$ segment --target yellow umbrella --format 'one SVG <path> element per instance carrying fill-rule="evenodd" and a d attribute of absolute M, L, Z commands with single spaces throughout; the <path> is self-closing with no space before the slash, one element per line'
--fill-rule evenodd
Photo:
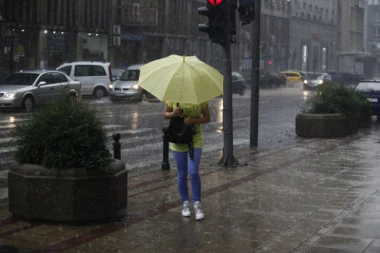
<path fill-rule="evenodd" d="M 203 62 L 194 56 L 186 56 L 170 55 L 170 56 L 147 63 L 141 67 L 138 85 L 140 86 L 162 101 L 185 103 L 194 104 L 199 104 L 206 101 L 223 94 L 223 75 L 217 70 Z"/>

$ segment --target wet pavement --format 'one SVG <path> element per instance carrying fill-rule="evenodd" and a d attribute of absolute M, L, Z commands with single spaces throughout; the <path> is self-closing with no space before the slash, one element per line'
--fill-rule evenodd
<path fill-rule="evenodd" d="M 128 182 L 128 215 L 120 221 L 104 222 L 75 226 L 66 224 L 22 221 L 12 217 L 6 204 L 0 208 L 0 252 L 65 252 L 69 253 L 84 252 L 248 252 L 298 253 L 380 252 L 380 193 L 378 189 L 380 181 L 380 126 L 375 121 L 371 128 L 361 130 L 356 134 L 337 139 L 300 139 L 296 142 L 277 149 L 265 150 L 243 149 L 235 150 L 235 157 L 241 165 L 233 169 L 220 168 L 217 164 L 219 155 L 203 157 L 200 170 L 203 189 L 202 200 L 206 218 L 202 221 L 196 223 L 193 216 L 189 218 L 182 218 L 176 182 L 176 171 L 173 163 L 171 171 L 163 171 L 159 168 L 142 173 L 131 173 Z"/>

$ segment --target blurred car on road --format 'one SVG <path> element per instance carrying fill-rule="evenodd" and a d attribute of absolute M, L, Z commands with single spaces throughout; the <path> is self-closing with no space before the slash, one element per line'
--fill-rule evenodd
<path fill-rule="evenodd" d="M 260 87 L 263 88 L 278 88 L 286 85 L 286 78 L 285 74 L 281 73 L 273 73 L 265 72 L 267 73 L 261 72 L 260 73 Z"/>
<path fill-rule="evenodd" d="M 58 99 L 68 93 L 79 100 L 81 96 L 81 84 L 79 81 L 75 81 L 68 77 L 64 72 L 57 71 L 31 70 L 29 71 L 18 72 L 10 75 L 0 81 L 0 108 L 22 108 L 28 112 L 33 110 L 37 106 L 49 104 L 54 100 Z"/>
<path fill-rule="evenodd" d="M 238 94 L 242 96 L 245 94 L 246 87 L 246 83 L 245 79 L 241 73 L 235 71 L 231 73 L 232 78 L 232 82 L 233 94 Z"/>
<path fill-rule="evenodd" d="M 315 89 L 319 86 L 331 81 L 331 76 L 327 73 L 307 73 L 307 76 L 305 80 L 304 81 L 303 88 L 306 90 L 313 90 Z"/>
<path fill-rule="evenodd" d="M 306 78 L 306 74 L 305 73 L 301 71 L 291 70 L 287 70 L 285 71 L 281 71 L 281 73 L 282 73 L 286 76 L 286 80 L 287 86 L 294 86 L 299 84 L 303 84 L 303 83 Z"/>
<path fill-rule="evenodd" d="M 127 68 L 123 73 L 120 78 L 109 85 L 109 98 L 111 101 L 130 100 L 134 100 L 139 102 L 147 99 L 149 93 L 138 85 L 138 79 L 140 75 L 140 69 L 144 64 L 135 64 L 137 65 L 132 65 Z"/>
<path fill-rule="evenodd" d="M 355 88 L 355 90 L 362 92 L 367 98 L 371 104 L 371 111 L 372 115 L 377 115 L 379 120 L 380 112 L 380 80 L 367 80 L 365 81 L 360 81 Z"/>
<path fill-rule="evenodd" d="M 98 98 L 102 98 L 107 96 L 108 86 L 112 81 L 111 65 L 107 62 L 85 61 L 80 61 L 76 62 L 64 63 L 56 69 L 67 74 L 71 79 L 79 81 L 82 85 L 82 95 L 92 95 Z"/>

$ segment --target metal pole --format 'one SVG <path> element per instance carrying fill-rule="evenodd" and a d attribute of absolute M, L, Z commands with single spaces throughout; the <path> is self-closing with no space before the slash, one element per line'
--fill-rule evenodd
<path fill-rule="evenodd" d="M 252 44 L 252 72 L 251 77 L 252 75 L 251 92 L 251 102 L 250 133 L 250 147 L 258 147 L 258 141 L 259 107 L 259 89 L 260 85 L 259 80 L 260 74 L 259 69 L 260 71 L 260 21 L 261 5 L 260 0 L 255 0 L 255 19 L 252 25 L 251 37 L 253 41 Z"/>
<path fill-rule="evenodd" d="M 232 99 L 232 80 L 231 71 L 232 73 L 230 48 L 231 40 L 231 32 L 230 15 L 231 1 L 236 1 L 234 0 L 227 1 L 226 20 L 226 30 L 225 34 L 226 38 L 226 44 L 222 45 L 223 53 L 223 72 L 224 76 L 223 99 L 223 121 L 224 143 L 223 156 L 217 164 L 227 167 L 234 167 L 239 164 L 233 155 L 233 134 Z"/>
<path fill-rule="evenodd" d="M 114 158 L 120 160 L 121 158 L 121 143 L 119 141 L 121 137 L 122 136 L 118 133 L 114 134 L 113 135 L 114 142 L 113 144 L 114 154 Z"/>
<path fill-rule="evenodd" d="M 169 142 L 167 137 L 164 133 L 163 135 L 163 156 L 162 167 L 161 165 L 162 170 L 170 170 L 170 165 L 168 157 L 169 153 Z"/>

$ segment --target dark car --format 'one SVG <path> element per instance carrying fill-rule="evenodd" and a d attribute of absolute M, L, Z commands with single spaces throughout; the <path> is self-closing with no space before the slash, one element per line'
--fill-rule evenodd
<path fill-rule="evenodd" d="M 328 75 L 329 74 L 331 78 L 331 82 L 338 84 L 344 84 L 344 78 L 342 73 L 335 71 L 327 71 Z"/>
<path fill-rule="evenodd" d="M 245 93 L 246 87 L 246 82 L 244 77 L 238 72 L 232 72 L 232 80 L 233 94 L 240 94 L 242 97 Z"/>
<path fill-rule="evenodd" d="M 363 93 L 371 103 L 371 111 L 372 115 L 380 116 L 380 81 L 378 80 L 369 80 L 367 81 L 363 81 L 359 82 L 355 89 Z"/>
<path fill-rule="evenodd" d="M 263 88 L 276 88 L 287 85 L 286 84 L 286 75 L 282 73 L 271 73 L 267 72 L 267 73 L 260 72 L 260 87 Z"/>

